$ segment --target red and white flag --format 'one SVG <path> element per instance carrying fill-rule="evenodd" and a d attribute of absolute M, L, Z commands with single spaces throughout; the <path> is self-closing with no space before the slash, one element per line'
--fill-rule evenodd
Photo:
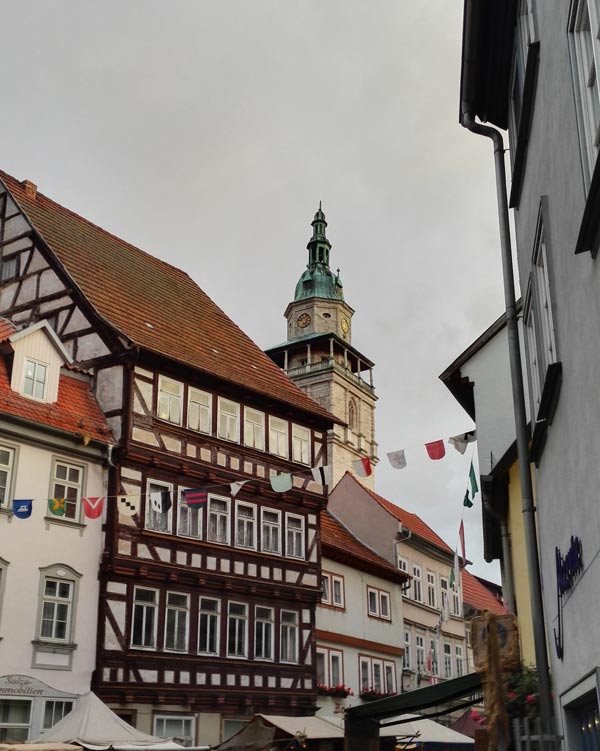
<path fill-rule="evenodd" d="M 445 449 L 443 440 L 437 440 L 437 441 L 426 443 L 425 446 L 430 459 L 435 460 L 442 459 L 445 455 Z"/>
<path fill-rule="evenodd" d="M 372 473 L 372 468 L 370 460 L 367 456 L 360 459 L 353 461 L 352 464 L 354 471 L 358 476 L 363 477 L 369 477 Z"/>
<path fill-rule="evenodd" d="M 104 497 L 88 497 L 82 499 L 83 503 L 83 508 L 85 517 L 92 519 L 98 518 L 102 515 L 105 499 Z"/>

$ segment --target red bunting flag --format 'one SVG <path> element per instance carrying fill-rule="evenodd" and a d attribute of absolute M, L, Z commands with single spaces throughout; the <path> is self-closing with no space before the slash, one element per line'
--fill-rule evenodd
<path fill-rule="evenodd" d="M 101 515 L 103 510 L 105 498 L 103 497 L 88 497 L 83 499 L 83 507 L 84 513 L 87 518 L 94 519 L 99 518 Z"/>
<path fill-rule="evenodd" d="M 445 449 L 443 440 L 437 440 L 437 441 L 426 443 L 425 446 L 430 459 L 435 460 L 442 459 L 445 455 Z"/>

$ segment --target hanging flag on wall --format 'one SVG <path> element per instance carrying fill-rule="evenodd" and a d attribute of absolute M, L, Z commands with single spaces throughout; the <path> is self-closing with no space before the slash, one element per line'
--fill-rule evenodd
<path fill-rule="evenodd" d="M 426 443 L 425 447 L 429 456 L 433 460 L 437 460 L 442 459 L 445 455 L 445 449 L 443 440 L 439 440 L 428 443 Z"/>
<path fill-rule="evenodd" d="M 466 565 L 465 539 L 464 530 L 464 524 L 461 518 L 459 529 L 459 537 L 461 545 L 461 550 L 463 562 L 463 566 Z"/>
<path fill-rule="evenodd" d="M 161 491 L 150 493 L 150 500 L 151 508 L 157 513 L 163 514 L 168 512 L 172 505 L 170 490 L 163 490 Z"/>
<path fill-rule="evenodd" d="M 117 497 L 117 505 L 119 513 L 124 516 L 131 517 L 139 512 L 140 498 L 136 496 L 131 496 L 125 495 Z"/>
<path fill-rule="evenodd" d="M 58 516 L 64 516 L 66 509 L 66 498 L 54 498 L 52 499 L 48 499 L 48 508 L 51 514 Z"/>
<path fill-rule="evenodd" d="M 270 481 L 271 487 L 273 491 L 279 493 L 283 493 L 291 489 L 293 485 L 292 476 L 290 473 L 281 473 L 283 474 L 275 475 L 270 477 Z"/>
<path fill-rule="evenodd" d="M 235 498 L 238 493 L 243 486 L 249 481 L 246 480 L 242 480 L 244 481 L 237 481 L 230 484 L 230 491 L 232 498 Z"/>
<path fill-rule="evenodd" d="M 369 477 L 372 473 L 372 466 L 369 457 L 364 457 L 360 459 L 352 461 L 352 465 L 355 473 L 361 477 Z"/>
<path fill-rule="evenodd" d="M 473 500 L 479 489 L 478 487 L 475 470 L 474 469 L 473 462 L 471 462 L 469 473 L 469 477 L 471 488 L 471 496 Z"/>
<path fill-rule="evenodd" d="M 208 492 L 206 488 L 197 488 L 193 489 L 184 490 L 182 494 L 184 500 L 188 507 L 193 508 L 197 508 L 207 503 L 207 498 Z"/>
<path fill-rule="evenodd" d="M 407 465 L 404 449 L 392 452 L 388 453 L 387 454 L 388 459 L 391 466 L 396 469 L 404 469 Z"/>
<path fill-rule="evenodd" d="M 18 500 L 14 499 L 12 503 L 13 512 L 16 517 L 21 519 L 25 519 L 30 517 L 32 512 L 32 505 L 33 499 L 22 499 Z"/>
<path fill-rule="evenodd" d="M 104 507 L 105 497 L 88 497 L 82 499 L 84 514 L 87 518 L 94 519 L 99 518 L 101 515 Z"/>

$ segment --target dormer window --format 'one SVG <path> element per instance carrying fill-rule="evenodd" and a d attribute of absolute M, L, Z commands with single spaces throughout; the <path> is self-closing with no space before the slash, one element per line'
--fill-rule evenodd
<path fill-rule="evenodd" d="M 25 362 L 23 393 L 36 399 L 43 400 L 45 395 L 48 367 L 46 364 L 27 358 L 26 357 Z"/>

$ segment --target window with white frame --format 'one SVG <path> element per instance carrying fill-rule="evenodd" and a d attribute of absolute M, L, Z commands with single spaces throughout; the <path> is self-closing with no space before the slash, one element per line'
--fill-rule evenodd
<path fill-rule="evenodd" d="M 443 644 L 444 660 L 444 678 L 452 678 L 452 645 L 446 642 Z"/>
<path fill-rule="evenodd" d="M 430 607 L 437 608 L 437 595 L 436 576 L 435 572 L 427 571 L 427 603 Z"/>
<path fill-rule="evenodd" d="M 597 159 L 600 142 L 600 84 L 598 78 L 598 72 L 600 64 L 600 0 L 573 0 L 568 23 L 570 55 L 575 93 L 577 120 L 586 188 L 589 187 Z"/>
<path fill-rule="evenodd" d="M 304 558 L 304 517 L 290 514 L 286 514 L 286 556 L 297 558 Z"/>
<path fill-rule="evenodd" d="M 368 612 L 370 616 L 386 620 L 391 620 L 390 600 L 389 593 L 376 588 L 368 587 L 367 590 L 368 608 Z"/>
<path fill-rule="evenodd" d="M 236 533 L 236 546 L 251 549 L 256 549 L 256 506 L 246 503 L 238 501 L 235 507 L 236 521 L 235 519 Z"/>
<path fill-rule="evenodd" d="M 418 673 L 423 674 L 425 671 L 425 653 L 424 636 L 417 634 L 415 637 L 415 645 L 416 665 L 416 669 Z"/>
<path fill-rule="evenodd" d="M 509 110 L 509 126 L 511 145 L 511 157 L 514 162 L 514 157 L 523 104 L 523 92 L 525 80 L 525 74 L 530 43 L 535 40 L 536 36 L 532 0 L 519 0 L 517 10 L 515 29 L 515 39 L 513 65 L 511 75 Z"/>
<path fill-rule="evenodd" d="M 438 676 L 438 663 L 437 646 L 437 642 L 435 638 L 431 638 L 430 641 L 430 648 L 427 663 L 427 668 L 429 673 L 434 676 Z"/>
<path fill-rule="evenodd" d="M 31 719 L 31 707 L 32 703 L 30 699 L 14 699 L 0 698 L 0 742 L 12 742 L 27 741 L 29 734 Z"/>
<path fill-rule="evenodd" d="M 229 499 L 212 496 L 208 496 L 207 523 L 207 541 L 225 544 L 229 544 L 230 540 L 230 503 Z"/>
<path fill-rule="evenodd" d="M 441 610 L 449 613 L 449 581 L 448 577 L 440 576 L 441 607 Z"/>
<path fill-rule="evenodd" d="M 410 572 L 409 571 L 409 564 L 407 559 L 403 557 L 399 556 L 397 558 L 397 563 L 398 569 L 406 573 Z"/>
<path fill-rule="evenodd" d="M 0 557 L 0 626 L 2 622 L 2 608 L 5 588 L 6 586 L 6 578 L 7 578 L 9 562 L 6 560 Z"/>
<path fill-rule="evenodd" d="M 261 606 L 257 606 L 255 610 L 255 658 L 261 660 L 273 660 L 274 638 L 274 613 L 273 608 Z"/>
<path fill-rule="evenodd" d="M 165 625 L 164 646 L 165 650 L 183 652 L 187 651 L 188 647 L 189 612 L 189 595 L 175 592 L 167 592 L 166 597 Z"/>
<path fill-rule="evenodd" d="M 261 514 L 261 551 L 267 553 L 281 555 L 281 512 L 267 509 L 262 509 Z"/>
<path fill-rule="evenodd" d="M 257 410 L 248 407 L 244 407 L 244 445 L 253 448 L 263 451 L 265 448 L 265 414 Z"/>
<path fill-rule="evenodd" d="M 310 453 L 310 430 L 300 425 L 292 424 L 292 460 L 309 465 L 311 462 Z"/>
<path fill-rule="evenodd" d="M 158 397 L 158 418 L 172 423 L 178 425 L 182 424 L 183 387 L 183 383 L 174 380 L 165 376 L 159 376 Z"/>
<path fill-rule="evenodd" d="M 341 608 L 345 608 L 344 580 L 343 576 L 336 575 L 328 572 L 322 572 L 322 592 L 321 603 L 334 607 Z"/>
<path fill-rule="evenodd" d="M 149 530 L 161 532 L 169 532 L 172 527 L 172 510 L 171 501 L 172 485 L 152 480 L 148 480 L 147 484 L 145 514 L 145 528 Z"/>
<path fill-rule="evenodd" d="M 396 667 L 394 662 L 386 661 L 376 658 L 360 655 L 359 660 L 360 692 L 369 691 L 373 691 L 382 694 L 391 694 L 396 693 Z"/>
<path fill-rule="evenodd" d="M 194 718 L 189 716 L 169 715 L 156 715 L 154 718 L 154 735 L 166 739 L 174 739 L 185 747 L 195 746 Z"/>
<path fill-rule="evenodd" d="M 269 420 L 269 451 L 273 454 L 287 459 L 289 455 L 289 443 L 288 432 L 289 430 L 287 421 L 270 415 Z"/>
<path fill-rule="evenodd" d="M 48 364 L 37 361 L 30 358 L 25 358 L 23 389 L 23 394 L 39 400 L 44 400 L 47 382 L 48 372 Z"/>
<path fill-rule="evenodd" d="M 280 639 L 280 661 L 290 663 L 298 663 L 298 612 L 281 610 Z"/>
<path fill-rule="evenodd" d="M 240 405 L 235 402 L 219 397 L 218 402 L 218 436 L 229 441 L 239 442 L 240 438 Z"/>
<path fill-rule="evenodd" d="M 158 591 L 143 587 L 134 587 L 133 602 L 133 616 L 132 621 L 131 644 L 132 647 L 143 649 L 156 649 L 156 642 L 158 607 Z"/>
<path fill-rule="evenodd" d="M 73 606 L 74 588 L 74 582 L 63 579 L 57 579 L 48 576 L 44 577 L 40 637 L 44 640 L 62 642 L 68 641 L 70 635 L 71 619 Z"/>
<path fill-rule="evenodd" d="M 179 536 L 188 537 L 196 539 L 202 539 L 203 507 L 191 507 L 186 503 L 184 495 L 186 488 L 179 488 L 178 493 L 178 506 L 177 533 Z"/>
<path fill-rule="evenodd" d="M 64 518 L 75 521 L 79 521 L 80 517 L 80 504 L 82 493 L 84 473 L 83 467 L 76 465 L 57 459 L 53 460 L 51 492 L 51 498 L 61 502 L 64 498 L 64 514 L 60 515 Z"/>
<path fill-rule="evenodd" d="M 193 387 L 189 387 L 188 398 L 187 427 L 195 431 L 210 434 L 212 429 L 212 395 Z"/>
<path fill-rule="evenodd" d="M 422 571 L 421 566 L 414 564 L 413 565 L 412 597 L 415 601 L 422 602 Z"/>
<path fill-rule="evenodd" d="M 46 700 L 44 703 L 42 726 L 42 730 L 46 730 L 52 727 L 72 710 L 74 703 L 72 700 Z"/>
<path fill-rule="evenodd" d="M 452 614 L 456 616 L 461 616 L 461 603 L 459 583 L 457 582 L 452 589 Z"/>
<path fill-rule="evenodd" d="M 227 641 L 227 657 L 247 658 L 248 629 L 248 606 L 242 603 L 230 602 L 228 606 Z"/>
<path fill-rule="evenodd" d="M 334 687 L 342 685 L 344 681 L 343 674 L 343 654 L 341 651 L 329 649 L 325 647 L 317 647 L 316 655 L 317 679 L 317 684 L 329 687 Z"/>
<path fill-rule="evenodd" d="M 210 655 L 217 655 L 219 652 L 219 635 L 220 613 L 220 601 L 212 598 L 201 597 L 199 605 L 199 643 L 198 650 L 199 654 Z"/>
<path fill-rule="evenodd" d="M 403 664 L 403 668 L 408 670 L 412 670 L 411 653 L 411 634 L 410 630 L 406 629 L 404 631 L 404 645 Z"/>
<path fill-rule="evenodd" d="M 396 668 L 395 663 L 384 661 L 383 665 L 384 671 L 384 678 L 385 692 L 389 694 L 393 694 L 397 692 L 396 683 Z"/>
<path fill-rule="evenodd" d="M 0 448 L 0 507 L 7 507 L 9 502 L 9 497 L 11 486 L 15 452 L 12 448 L 2 445 Z"/>
<path fill-rule="evenodd" d="M 456 669 L 456 673 L 459 677 L 464 674 L 463 655 L 463 649 L 462 645 L 456 645 L 455 648 Z"/>

